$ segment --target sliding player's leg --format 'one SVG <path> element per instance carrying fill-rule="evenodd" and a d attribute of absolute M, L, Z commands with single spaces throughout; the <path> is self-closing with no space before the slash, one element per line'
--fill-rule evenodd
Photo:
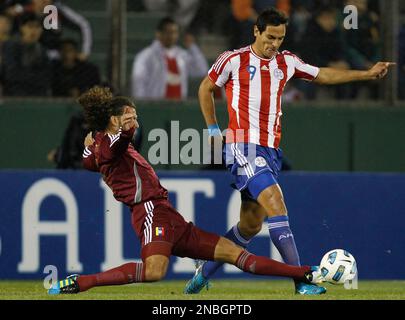
<path fill-rule="evenodd" d="M 142 249 L 142 253 L 143 261 L 127 263 L 115 268 L 110 269 L 96 274 L 84 275 L 72 275 L 63 280 L 59 281 L 48 290 L 48 294 L 73 294 L 86 291 L 94 287 L 102 286 L 123 285 L 142 282 L 153 282 L 161 280 L 166 274 L 172 245 L 165 243 L 156 243 L 152 242 Z"/>
<path fill-rule="evenodd" d="M 260 275 L 289 277 L 305 283 L 320 282 L 321 275 L 317 267 L 303 266 L 293 266 L 278 262 L 268 258 L 254 255 L 242 248 L 236 245 L 231 241 L 227 239 L 205 231 L 193 226 L 186 234 L 183 240 L 175 246 L 178 247 L 172 251 L 174 255 L 185 256 L 196 259 L 214 260 L 232 264 L 246 272 Z M 194 293 L 194 286 L 201 287 L 199 281 L 205 281 L 203 274 L 199 273 L 196 280 L 195 277 L 187 284 L 184 292 L 188 294 Z"/>
<path fill-rule="evenodd" d="M 232 264 L 245 272 L 260 275 L 288 277 L 308 283 L 313 283 L 321 281 L 321 275 L 317 267 L 305 266 L 296 266 L 288 265 L 266 257 L 261 256 L 257 256 L 237 246 L 227 239 L 221 237 L 217 244 L 215 251 L 214 259 L 220 261 Z"/>
<path fill-rule="evenodd" d="M 263 221 L 266 216 L 266 213 L 264 209 L 256 203 L 249 201 L 243 201 L 243 194 L 242 196 L 242 202 L 240 212 L 240 221 L 227 232 L 224 237 L 232 241 L 236 244 L 244 248 L 247 248 L 252 238 L 261 231 Z M 214 261 L 208 261 L 202 265 L 201 270 L 202 274 L 206 279 L 210 279 L 215 273 L 223 264 L 222 262 Z"/>

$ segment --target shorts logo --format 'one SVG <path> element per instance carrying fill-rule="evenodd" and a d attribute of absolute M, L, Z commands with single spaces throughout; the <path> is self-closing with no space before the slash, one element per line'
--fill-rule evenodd
<path fill-rule="evenodd" d="M 156 226 L 155 231 L 156 236 L 162 236 L 163 238 L 164 234 L 164 227 L 157 227 Z"/>
<path fill-rule="evenodd" d="M 293 234 L 292 233 L 288 233 L 286 234 L 282 234 L 280 235 L 278 240 L 280 241 L 280 240 L 284 239 L 293 238 Z"/>
<path fill-rule="evenodd" d="M 267 165 L 266 160 L 262 157 L 257 157 L 255 160 L 255 165 L 258 167 L 265 167 Z"/>
<path fill-rule="evenodd" d="M 274 77 L 279 80 L 283 80 L 285 76 L 283 71 L 280 69 L 278 68 L 274 70 Z"/>

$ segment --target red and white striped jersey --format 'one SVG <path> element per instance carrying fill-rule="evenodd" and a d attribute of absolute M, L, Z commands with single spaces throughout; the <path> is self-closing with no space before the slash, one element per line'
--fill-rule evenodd
<path fill-rule="evenodd" d="M 216 61 L 209 71 L 208 76 L 219 88 L 225 86 L 227 98 L 229 121 L 226 142 L 248 142 L 267 147 L 278 148 L 280 143 L 281 135 L 281 97 L 287 81 L 294 77 L 310 81 L 316 78 L 319 72 L 319 68 L 305 63 L 295 55 L 287 51 L 279 52 L 271 59 L 261 58 L 255 54 L 251 46 L 237 50 L 224 52 Z"/>

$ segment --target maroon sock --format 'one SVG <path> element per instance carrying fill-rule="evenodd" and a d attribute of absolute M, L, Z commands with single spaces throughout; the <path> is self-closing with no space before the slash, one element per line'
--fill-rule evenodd
<path fill-rule="evenodd" d="M 303 279 L 306 272 L 310 271 L 310 266 L 293 266 L 282 263 L 265 257 L 260 256 L 256 256 L 252 254 L 245 250 L 239 256 L 236 262 L 236 266 L 243 271 L 251 273 L 260 275 L 277 276 L 290 277 L 296 279 Z"/>
<path fill-rule="evenodd" d="M 128 263 L 112 269 L 97 274 L 91 275 L 83 275 L 78 278 L 78 284 L 81 292 L 85 291 L 91 288 L 96 286 L 119 285 L 127 284 L 135 282 L 143 282 L 145 273 L 144 263 L 140 262 L 135 263 Z"/>

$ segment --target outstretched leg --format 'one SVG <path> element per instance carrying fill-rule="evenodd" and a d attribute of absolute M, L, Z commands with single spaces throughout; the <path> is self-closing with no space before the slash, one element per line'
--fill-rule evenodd
<path fill-rule="evenodd" d="M 251 239 L 261 230 L 263 221 L 266 215 L 265 211 L 261 206 L 256 203 L 249 201 L 243 201 L 241 205 L 240 214 L 240 222 L 231 228 L 224 236 L 226 238 L 230 240 L 241 247 L 247 248 L 249 244 Z M 202 267 L 202 275 L 207 279 L 211 278 L 214 274 L 224 263 L 217 261 L 207 261 Z"/>
<path fill-rule="evenodd" d="M 74 275 L 69 277 L 54 284 L 48 292 L 50 294 L 72 294 L 86 291 L 94 287 L 103 286 L 122 285 L 140 282 L 153 282 L 161 280 L 165 276 L 169 262 L 169 258 L 164 255 L 153 255 L 148 257 L 142 262 L 127 263 L 118 267 L 100 273 L 89 275 Z"/>
<path fill-rule="evenodd" d="M 289 277 L 297 281 L 304 283 L 318 283 L 322 278 L 318 267 L 288 265 L 265 257 L 253 255 L 244 249 L 238 246 L 230 240 L 202 230 L 194 226 L 186 240 L 191 240 L 181 244 L 180 256 L 186 256 L 192 258 L 213 260 L 234 265 L 245 272 L 261 275 Z M 197 272 L 196 274 L 187 284 L 184 291 L 187 294 L 199 293 L 207 281 L 204 277 L 201 272 Z M 318 294 L 326 292 L 326 289 L 322 288 Z M 211 246 L 214 242 L 215 246 Z"/>
<path fill-rule="evenodd" d="M 229 263 L 234 265 L 243 271 L 258 275 L 277 276 L 288 277 L 302 281 L 308 282 L 312 282 L 312 274 L 310 266 L 295 266 L 289 265 L 264 257 L 254 255 L 236 245 L 227 239 L 221 237 L 217 244 L 215 251 L 215 260 Z"/>
<path fill-rule="evenodd" d="M 86 291 L 93 287 L 99 286 L 122 285 L 138 282 L 153 282 L 161 280 L 165 276 L 169 261 L 168 257 L 161 255 L 154 255 L 149 257 L 143 262 L 128 263 L 118 267 L 97 274 L 80 276 L 77 280 L 80 290 L 80 292 Z"/>

